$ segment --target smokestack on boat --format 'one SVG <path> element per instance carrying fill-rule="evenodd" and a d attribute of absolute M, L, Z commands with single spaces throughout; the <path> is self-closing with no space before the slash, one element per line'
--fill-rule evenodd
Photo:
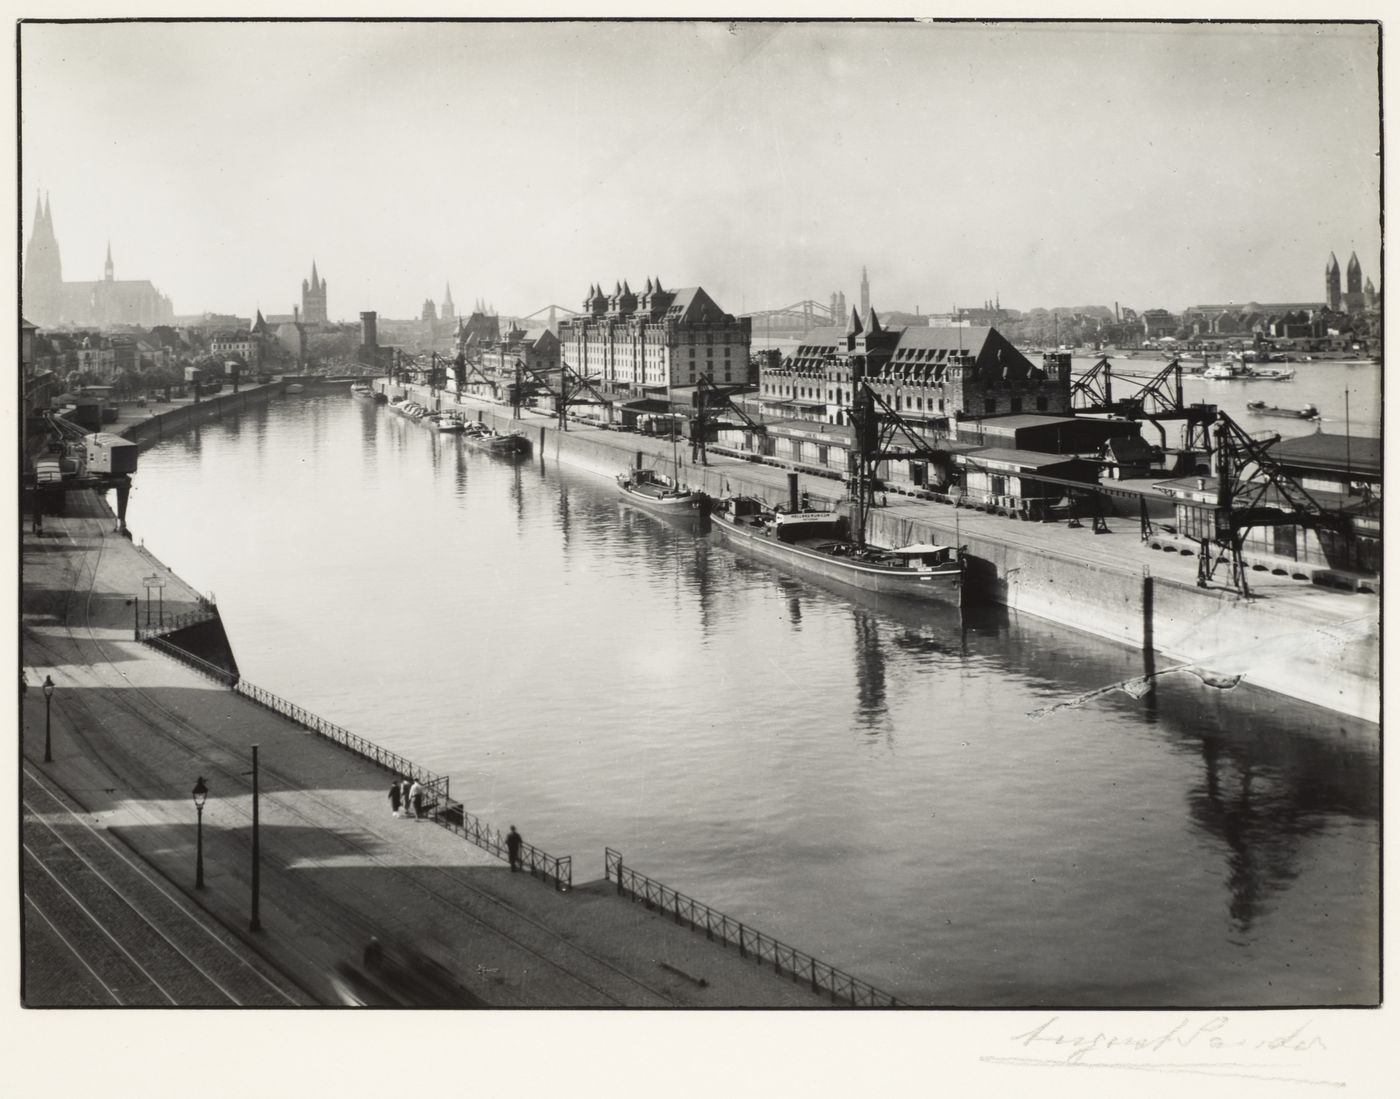
<path fill-rule="evenodd" d="M 788 488 L 788 507 L 790 512 L 795 512 L 799 511 L 798 473 L 794 472 L 787 472 Z"/>

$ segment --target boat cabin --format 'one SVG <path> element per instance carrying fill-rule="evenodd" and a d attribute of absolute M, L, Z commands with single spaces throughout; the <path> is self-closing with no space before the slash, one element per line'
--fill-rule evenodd
<path fill-rule="evenodd" d="M 907 568 L 923 568 L 951 564 L 954 560 L 954 552 L 952 547 L 932 544 L 913 544 L 889 550 L 890 554 L 901 559 Z"/>

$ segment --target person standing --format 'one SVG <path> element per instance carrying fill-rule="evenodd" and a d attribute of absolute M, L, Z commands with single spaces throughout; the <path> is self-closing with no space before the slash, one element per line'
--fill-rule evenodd
<path fill-rule="evenodd" d="M 400 788 L 403 816 L 408 817 L 411 811 L 411 802 L 410 793 L 411 783 L 409 778 L 406 777 L 401 780 Z"/>
<path fill-rule="evenodd" d="M 388 792 L 388 796 L 391 806 L 393 818 L 399 818 L 400 814 L 401 798 L 402 794 L 399 781 L 397 779 L 392 782 Z"/>
<path fill-rule="evenodd" d="M 510 825 L 506 841 L 511 872 L 517 872 L 521 867 L 521 853 L 522 837 L 517 831 L 514 825 Z"/>
<path fill-rule="evenodd" d="M 416 778 L 415 778 L 410 788 L 409 795 L 413 814 L 415 819 L 421 819 L 422 797 L 422 788 Z"/>

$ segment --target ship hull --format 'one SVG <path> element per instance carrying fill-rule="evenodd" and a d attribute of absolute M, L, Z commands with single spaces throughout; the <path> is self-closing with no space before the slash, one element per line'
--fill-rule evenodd
<path fill-rule="evenodd" d="M 879 565 L 848 558 L 835 557 L 804 545 L 782 542 L 760 529 L 739 524 L 720 514 L 711 514 L 711 524 L 722 540 L 736 550 L 786 571 L 878 594 L 961 606 L 963 586 L 963 570 L 960 563 L 937 569 L 915 569 Z"/>

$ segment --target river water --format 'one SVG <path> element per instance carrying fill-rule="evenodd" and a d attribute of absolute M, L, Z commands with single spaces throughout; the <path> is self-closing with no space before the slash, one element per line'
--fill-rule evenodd
<path fill-rule="evenodd" d="M 1035 711 L 1143 672 L 1142 655 L 1029 618 L 876 608 L 739 559 L 699 531 L 631 510 L 607 479 L 535 460 L 510 465 L 344 393 L 288 397 L 168 439 L 142 455 L 129 516 L 136 537 L 197 588 L 214 591 L 245 678 L 444 774 L 469 810 L 555 854 L 572 854 L 576 883 L 601 877 L 605 844 L 642 872 L 907 1000 L 961 1006 L 1159 1006 L 1365 1003 L 1378 997 L 1380 802 L 1378 730 L 1243 686 L 1220 693 L 1186 675 L 1166 676 L 1144 701 L 1116 691 L 1035 717 Z"/>

